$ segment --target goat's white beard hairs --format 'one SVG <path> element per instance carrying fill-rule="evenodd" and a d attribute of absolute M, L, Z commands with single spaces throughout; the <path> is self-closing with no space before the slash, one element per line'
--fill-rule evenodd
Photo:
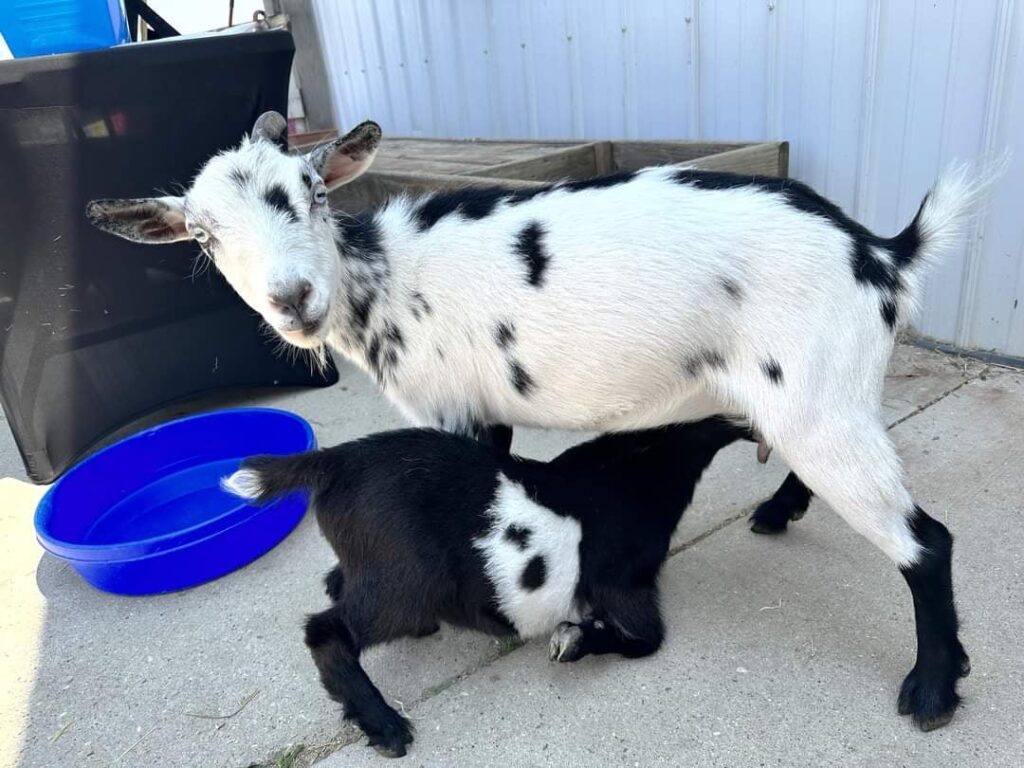
<path fill-rule="evenodd" d="M 288 342 L 277 333 L 270 324 L 265 321 L 261 324 L 261 331 L 275 342 L 274 353 L 285 357 L 290 363 L 295 363 L 304 358 L 309 366 L 310 373 L 324 375 L 327 371 L 329 359 L 329 351 L 325 342 L 321 341 L 314 347 L 305 348 L 296 346 Z"/>

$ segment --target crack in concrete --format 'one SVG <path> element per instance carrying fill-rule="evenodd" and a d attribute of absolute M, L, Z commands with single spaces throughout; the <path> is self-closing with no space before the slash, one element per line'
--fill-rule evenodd
<path fill-rule="evenodd" d="M 925 404 L 918 406 L 912 411 L 887 426 L 887 432 L 891 430 L 935 405 L 987 373 L 990 367 L 986 367 L 973 376 L 962 381 L 957 385 L 946 391 L 940 394 Z"/>

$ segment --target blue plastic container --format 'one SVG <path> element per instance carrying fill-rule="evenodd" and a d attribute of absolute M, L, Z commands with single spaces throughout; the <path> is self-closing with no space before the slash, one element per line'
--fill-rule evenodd
<path fill-rule="evenodd" d="M 15 58 L 90 50 L 130 42 L 127 20 L 121 0 L 3 0 L 0 15 L 0 32 Z"/>
<path fill-rule="evenodd" d="M 290 454 L 315 449 L 316 441 L 310 425 L 295 414 L 270 408 L 242 408 L 222 410 L 172 421 L 140 433 L 105 448 L 78 464 L 49 489 L 36 509 L 35 524 L 38 540 L 48 552 L 68 562 L 87 582 L 104 591 L 129 595 L 151 594 L 178 590 L 220 577 L 259 557 L 283 539 L 301 520 L 309 504 L 306 494 L 293 494 L 259 508 L 219 489 L 220 478 L 235 472 L 243 458 L 258 454 Z"/>

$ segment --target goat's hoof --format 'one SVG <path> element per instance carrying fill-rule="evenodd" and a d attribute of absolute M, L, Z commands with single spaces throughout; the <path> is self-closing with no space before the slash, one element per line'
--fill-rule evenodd
<path fill-rule="evenodd" d="M 787 527 L 785 523 L 780 527 L 774 527 L 757 520 L 752 520 L 750 527 L 751 532 L 763 535 L 777 535 L 785 532 Z"/>
<path fill-rule="evenodd" d="M 404 757 L 407 753 L 406 744 L 397 743 L 392 745 L 376 744 L 371 745 L 377 753 L 384 757 L 391 758 L 399 758 Z"/>
<path fill-rule="evenodd" d="M 566 622 L 562 622 L 555 628 L 549 643 L 549 657 L 551 661 L 566 662 L 574 662 L 583 656 L 582 648 L 583 631 L 579 625 Z"/>
<path fill-rule="evenodd" d="M 361 725 L 368 738 L 368 743 L 382 756 L 394 758 L 403 757 L 406 753 L 406 747 L 413 742 L 412 725 L 403 717 L 393 710 L 389 709 L 371 724 L 364 721 Z"/>
<path fill-rule="evenodd" d="M 940 680 L 932 676 L 921 675 L 916 666 L 903 681 L 898 700 L 898 712 L 902 715 L 910 715 L 917 727 L 926 732 L 945 726 L 952 720 L 956 709 L 960 702 L 960 698 L 955 689 L 955 679 L 963 674 L 942 675 Z M 962 662 L 957 662 L 959 671 L 963 669 Z M 967 666 L 969 672 L 969 660 Z"/>
<path fill-rule="evenodd" d="M 807 510 L 799 509 L 790 509 L 772 497 L 759 505 L 750 518 L 750 530 L 756 534 L 772 535 L 785 532 L 789 521 L 795 521 L 801 519 Z"/>

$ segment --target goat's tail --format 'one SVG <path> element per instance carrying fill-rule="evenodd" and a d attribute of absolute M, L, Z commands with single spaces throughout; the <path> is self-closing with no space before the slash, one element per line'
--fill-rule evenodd
<path fill-rule="evenodd" d="M 313 451 L 306 453 L 284 456 L 257 456 L 246 459 L 235 473 L 222 479 L 221 486 L 223 490 L 250 501 L 262 503 L 296 490 L 307 490 L 315 494 L 330 476 L 323 451 Z"/>
<path fill-rule="evenodd" d="M 983 214 L 993 188 L 1006 171 L 1009 164 L 1009 152 L 1004 152 L 1001 156 L 974 164 L 953 164 L 945 170 L 929 193 L 925 197 L 911 223 L 891 241 L 894 265 L 898 271 L 919 272 L 931 265 L 952 248 L 968 233 L 974 220 Z"/>

